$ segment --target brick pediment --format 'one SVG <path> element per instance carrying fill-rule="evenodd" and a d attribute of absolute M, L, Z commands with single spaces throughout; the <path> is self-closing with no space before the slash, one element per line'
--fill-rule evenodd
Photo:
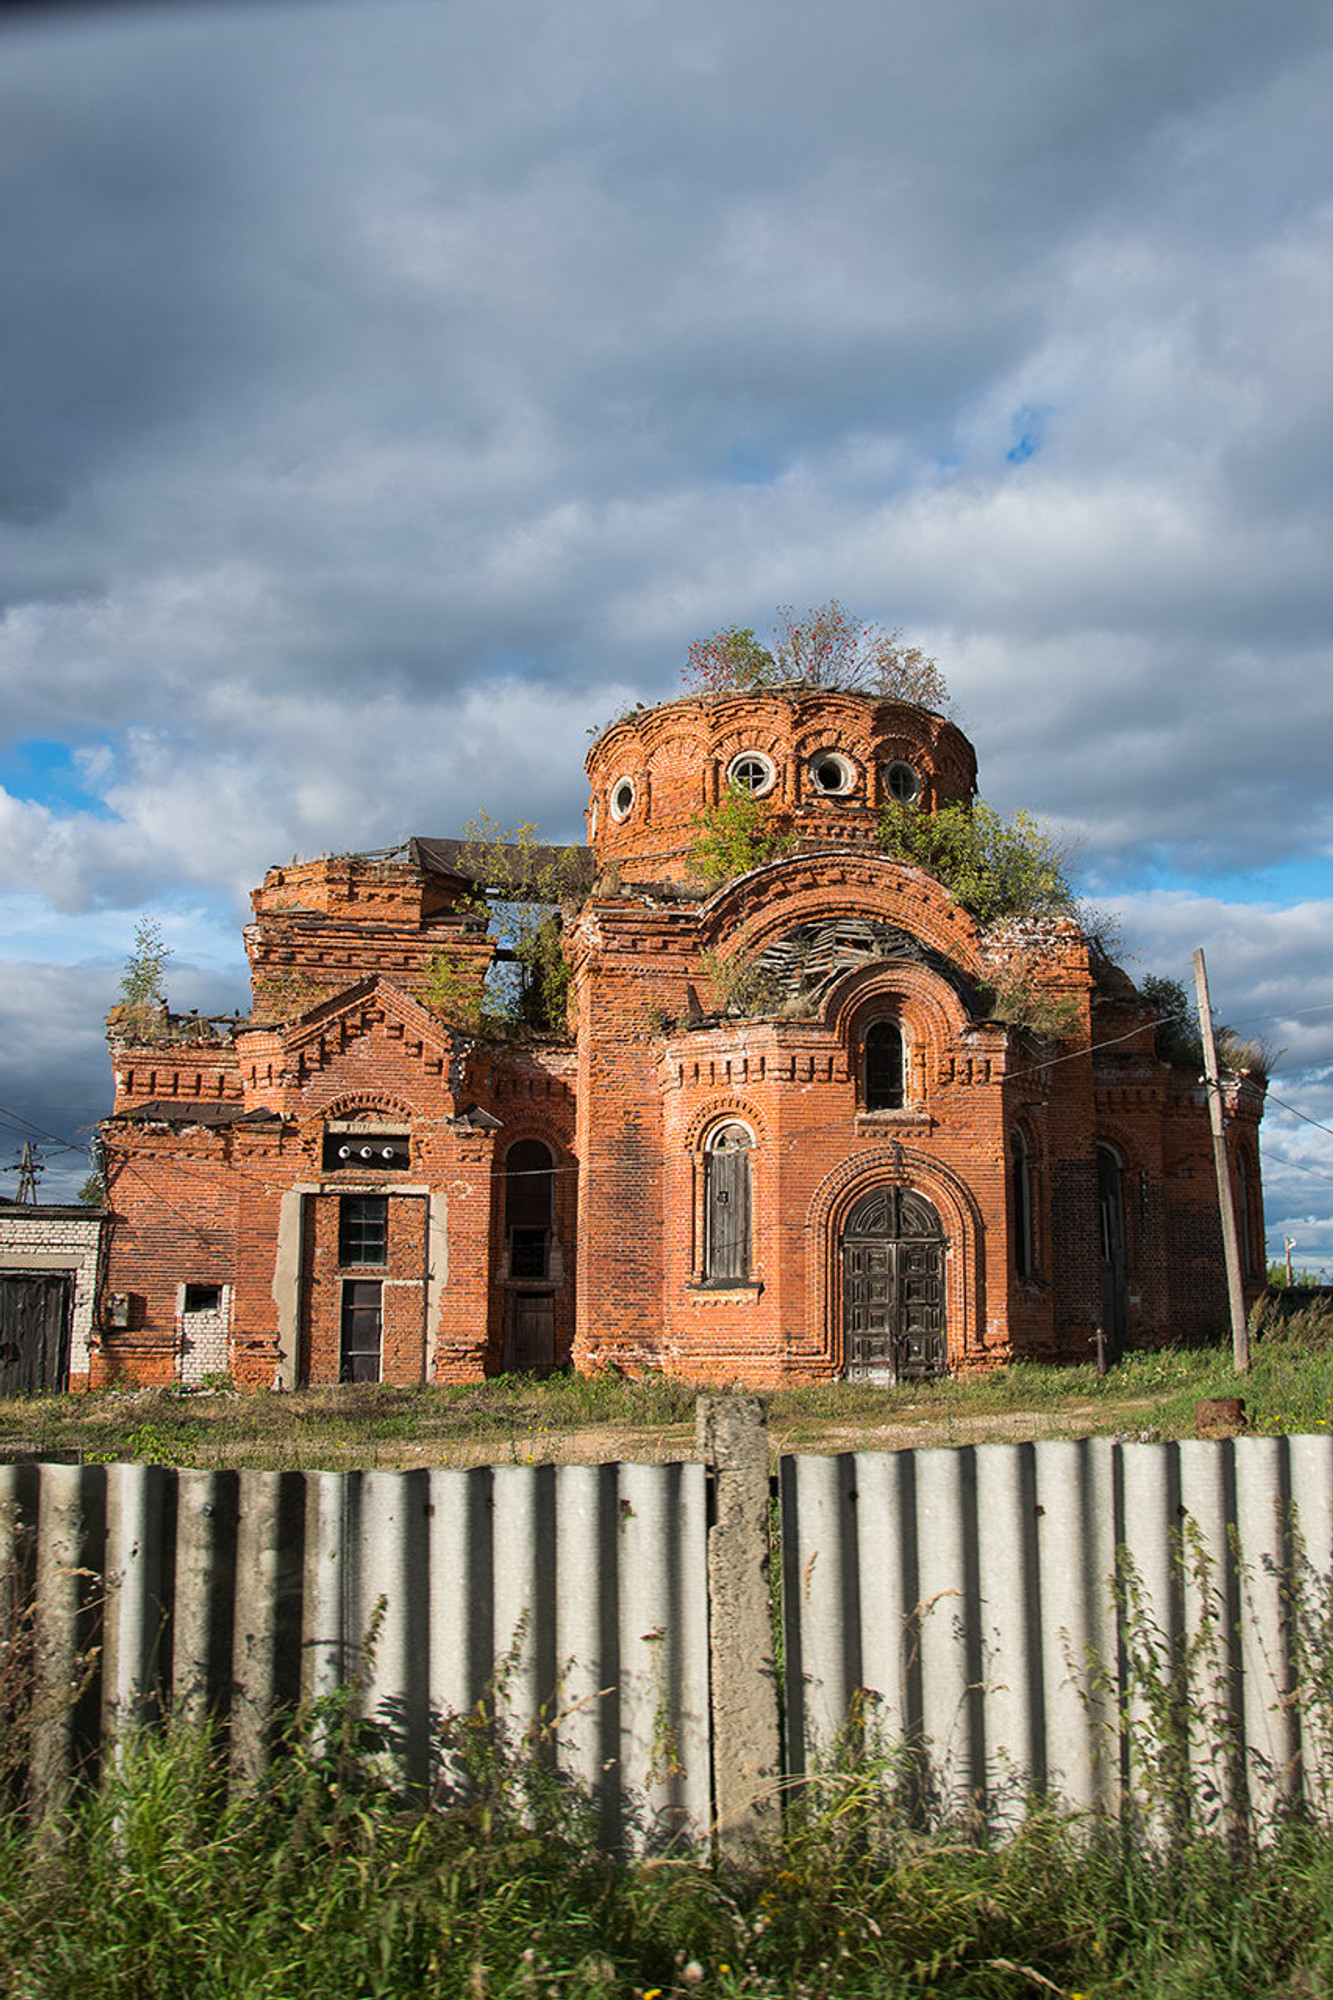
<path fill-rule="evenodd" d="M 276 1038 L 287 1077 L 303 1080 L 314 1072 L 335 1069 L 338 1058 L 363 1037 L 377 1035 L 398 1046 L 406 1063 L 437 1079 L 448 1071 L 457 1042 L 456 1031 L 383 976 L 375 976 L 318 1005 L 277 1032 Z"/>

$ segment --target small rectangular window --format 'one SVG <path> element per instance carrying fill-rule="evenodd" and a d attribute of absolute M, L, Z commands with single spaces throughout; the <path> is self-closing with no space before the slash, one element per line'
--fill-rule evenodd
<path fill-rule="evenodd" d="M 905 1049 L 901 1030 L 895 1022 L 883 1020 L 874 1023 L 867 1032 L 864 1043 L 864 1101 L 867 1112 L 903 1109 L 905 1098 Z"/>
<path fill-rule="evenodd" d="M 325 1173 L 337 1172 L 362 1174 L 407 1171 L 410 1166 L 410 1141 L 408 1133 L 355 1130 L 325 1130 L 322 1152 L 322 1168 Z"/>
<path fill-rule="evenodd" d="M 547 1231 L 541 1228 L 520 1227 L 512 1229 L 510 1240 L 510 1275 L 516 1278 L 531 1279 L 546 1277 L 546 1253 Z"/>
<path fill-rule="evenodd" d="M 187 1313 L 219 1313 L 222 1306 L 222 1289 L 221 1285 L 193 1284 L 187 1283 L 184 1288 L 183 1311 Z"/>
<path fill-rule="evenodd" d="M 341 1267 L 378 1266 L 387 1262 L 387 1198 L 383 1196 L 343 1196 L 339 1203 L 338 1260 Z"/>

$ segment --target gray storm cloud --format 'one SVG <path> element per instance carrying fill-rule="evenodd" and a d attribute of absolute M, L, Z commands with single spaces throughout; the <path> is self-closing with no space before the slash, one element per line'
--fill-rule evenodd
<path fill-rule="evenodd" d="M 1214 939 L 1227 1011 L 1272 1014 L 1325 991 L 1333 829 L 1326 764 L 1333 733 L 1329 150 L 1333 39 L 1326 7 L 1175 0 L 987 5 L 609 4 L 311 4 L 16 13 L 0 30 L 0 243 L 11 281 L 0 348 L 0 752 L 37 740 L 74 751 L 85 796 L 48 795 L 0 763 L 0 883 L 65 924 L 60 962 L 14 950 L 0 1014 L 26 1049 L 2 1100 L 85 1123 L 105 1101 L 105 1074 L 69 959 L 106 913 L 211 896 L 216 935 L 198 977 L 236 979 L 234 923 L 247 883 L 288 854 L 453 830 L 477 807 L 577 835 L 586 733 L 626 700 L 668 697 L 692 636 L 833 596 L 909 631 L 941 656 L 993 799 L 1070 822 L 1093 893 L 1124 908 L 1131 945 L 1180 972 L 1194 943 Z M 1247 868 L 1305 870 L 1289 907 L 1214 889 Z M 1333 1028 L 1281 1029 L 1303 1069 L 1333 1059 Z"/>

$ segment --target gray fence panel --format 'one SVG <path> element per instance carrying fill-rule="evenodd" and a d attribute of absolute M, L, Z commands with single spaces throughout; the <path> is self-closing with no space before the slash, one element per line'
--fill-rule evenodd
<path fill-rule="evenodd" d="M 679 1466 L 521 1467 L 398 1473 L 194 1472 L 141 1466 L 0 1468 L 0 1611 L 12 1619 L 31 1601 L 42 1725 L 32 1784 L 38 1800 L 49 1800 L 125 1728 L 173 1707 L 188 1715 L 216 1714 L 228 1729 L 235 1764 L 252 1771 L 268 1756 L 274 1712 L 355 1682 L 361 1711 L 378 1720 L 411 1774 L 424 1781 L 440 1774 L 439 1721 L 489 1699 L 514 1740 L 535 1731 L 566 1770 L 598 1788 L 607 1839 L 706 1829 L 710 1815 L 705 1467 Z"/>
<path fill-rule="evenodd" d="M 1048 1785 L 1075 1806 L 1116 1805 L 1127 1782 L 1141 1799 L 1166 1716 L 1182 1731 L 1199 1812 L 1217 1819 L 1247 1807 L 1262 1820 L 1302 1793 L 1325 1806 L 1330 1782 L 1329 1700 L 1313 1687 L 1333 1626 L 1333 1439 L 1258 1438 L 1152 1446 L 1091 1440 L 782 1461 L 788 1770 L 798 1777 L 832 1749 L 849 1710 L 879 1715 L 887 1738 L 922 1746 L 939 1789 L 951 1799 L 981 1800 L 1001 1820 L 1029 1785 Z"/>
<path fill-rule="evenodd" d="M 1111 1805 L 1119 1793 L 1119 1765 L 1107 1727 L 1114 1707 L 1102 1685 L 1101 1663 L 1116 1661 L 1117 1638 L 1107 1580 L 1115 1569 L 1119 1461 L 1110 1440 L 1082 1440 L 1021 1447 L 1031 1458 L 1034 1475 L 1033 1559 L 1040 1610 L 1040 1658 L 1033 1668 L 1040 1690 L 1045 1782 L 1079 1810 Z"/>
<path fill-rule="evenodd" d="M 494 1614 L 492 1515 L 492 1482 L 488 1468 L 464 1472 L 439 1470 L 429 1473 L 432 1545 L 449 1552 L 447 1560 L 431 1563 L 429 1581 L 429 1701 L 436 1715 L 465 1714 L 482 1695 L 495 1669 L 497 1655 L 512 1638 L 512 1631 L 498 1640 Z"/>

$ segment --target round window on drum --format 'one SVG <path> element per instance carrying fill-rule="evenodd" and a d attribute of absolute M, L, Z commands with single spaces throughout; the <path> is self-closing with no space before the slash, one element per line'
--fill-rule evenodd
<path fill-rule="evenodd" d="M 854 790 L 858 775 L 856 767 L 850 759 L 841 752 L 827 750 L 816 753 L 807 763 L 807 773 L 812 790 L 819 795 L 830 797 L 846 796 Z"/>
<path fill-rule="evenodd" d="M 884 782 L 887 795 L 900 804 L 914 804 L 920 799 L 922 792 L 922 782 L 920 774 L 913 765 L 901 758 L 888 763 L 884 769 Z"/>
<path fill-rule="evenodd" d="M 726 780 L 730 790 L 756 797 L 763 796 L 771 791 L 776 781 L 776 768 L 770 758 L 762 752 L 750 750 L 734 756 L 727 767 Z"/>
<path fill-rule="evenodd" d="M 633 810 L 636 802 L 636 789 L 632 779 L 625 777 L 617 781 L 612 789 L 610 797 L 610 813 L 615 822 L 623 822 Z"/>

